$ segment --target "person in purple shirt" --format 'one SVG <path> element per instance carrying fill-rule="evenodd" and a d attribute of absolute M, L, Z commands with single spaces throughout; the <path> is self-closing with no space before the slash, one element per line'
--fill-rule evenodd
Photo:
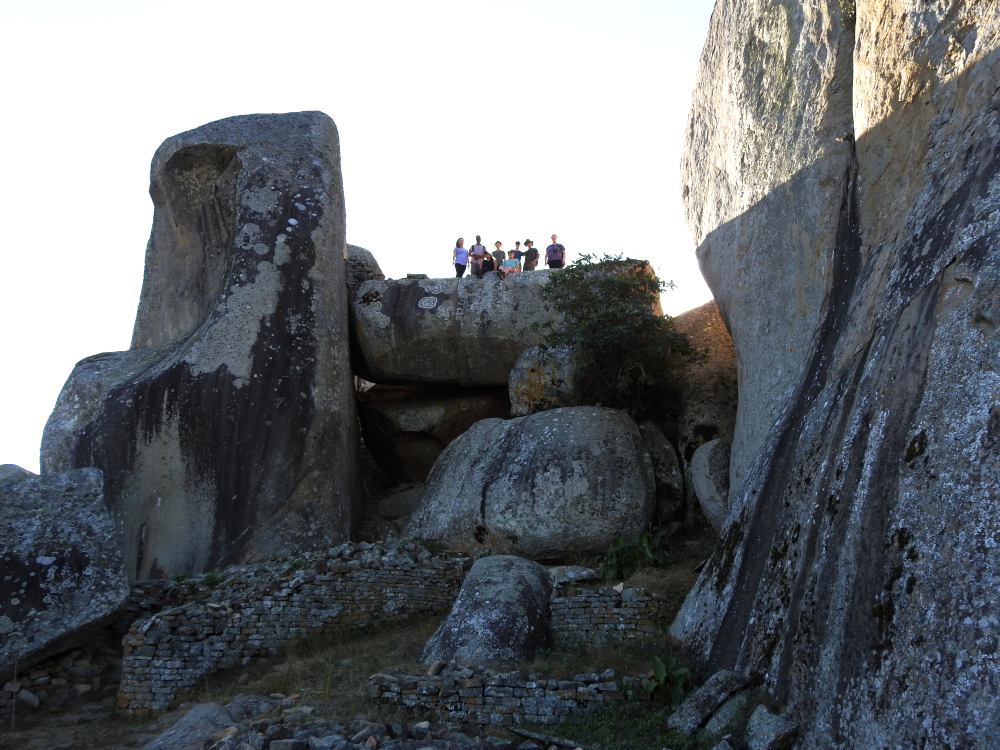
<path fill-rule="evenodd" d="M 551 237 L 552 243 L 546 249 L 546 263 L 550 269 L 555 269 L 562 268 L 565 261 L 565 247 L 561 244 L 557 243 L 557 235 L 553 234 Z"/>
<path fill-rule="evenodd" d="M 466 270 L 468 259 L 468 251 L 464 246 L 464 238 L 459 237 L 456 242 L 456 246 L 453 252 L 453 260 L 456 272 L 456 277 L 463 277 Z"/>

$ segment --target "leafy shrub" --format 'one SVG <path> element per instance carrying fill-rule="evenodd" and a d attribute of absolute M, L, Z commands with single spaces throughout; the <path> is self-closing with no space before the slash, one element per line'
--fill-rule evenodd
<path fill-rule="evenodd" d="M 686 336 L 675 330 L 670 316 L 658 316 L 652 310 L 660 291 L 673 287 L 673 283 L 660 281 L 641 260 L 606 255 L 599 260 L 593 256 L 583 254 L 575 264 L 552 273 L 549 282 L 542 287 L 542 294 L 548 307 L 560 313 L 558 323 L 547 323 L 547 346 L 567 346 L 571 349 L 580 393 L 586 404 L 606 406 L 625 410 L 633 417 L 652 412 L 673 400 L 669 388 L 671 377 L 680 361 L 695 354 Z"/>
<path fill-rule="evenodd" d="M 206 573 L 201 579 L 203 583 L 213 588 L 223 582 L 226 577 L 224 573 L 217 571 Z"/>
<path fill-rule="evenodd" d="M 670 562 L 669 551 L 666 544 L 666 529 L 658 526 L 638 536 L 631 542 L 626 542 L 621 535 L 616 536 L 615 540 L 601 559 L 598 572 L 604 580 L 626 579 L 642 567 L 653 567 L 665 565 Z"/>
<path fill-rule="evenodd" d="M 651 694 L 658 689 L 662 691 L 672 706 L 677 706 L 683 700 L 684 694 L 683 686 L 690 676 L 689 669 L 678 667 L 676 657 L 668 656 L 662 659 L 655 655 L 652 660 L 652 669 L 648 676 L 642 680 L 642 687 L 647 693 Z"/>

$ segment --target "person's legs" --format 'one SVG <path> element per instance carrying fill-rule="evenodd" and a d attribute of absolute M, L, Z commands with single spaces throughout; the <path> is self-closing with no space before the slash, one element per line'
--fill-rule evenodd
<path fill-rule="evenodd" d="M 482 279 L 483 274 L 482 265 L 474 263 L 472 265 L 472 273 L 477 279 Z"/>
<path fill-rule="evenodd" d="M 466 265 L 455 263 L 456 277 L 463 277 L 466 270 Z"/>

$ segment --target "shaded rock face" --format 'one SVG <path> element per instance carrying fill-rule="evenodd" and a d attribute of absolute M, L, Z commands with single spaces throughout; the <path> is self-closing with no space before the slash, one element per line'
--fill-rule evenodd
<path fill-rule="evenodd" d="M 695 494 L 705 516 L 717 534 L 722 532 L 728 513 L 730 446 L 725 440 L 717 439 L 704 444 L 695 451 L 690 466 L 690 475 Z"/>
<path fill-rule="evenodd" d="M 678 373 L 679 409 L 676 431 L 677 446 L 685 471 L 688 503 L 693 506 L 696 502 L 689 467 L 695 451 L 710 440 L 721 439 L 729 442 L 733 441 L 738 409 L 738 386 L 736 361 L 732 339 L 714 300 L 674 317 L 675 328 L 688 336 L 692 346 L 704 356 L 684 364 Z"/>
<path fill-rule="evenodd" d="M 652 516 L 655 504 L 655 485 L 652 466 L 637 425 L 621 411 L 599 407 L 575 407 L 552 410 L 512 420 L 489 419 L 478 422 L 446 448 L 432 468 L 418 507 L 403 530 L 406 537 L 433 540 L 461 550 L 483 545 L 538 560 L 555 559 L 571 554 L 604 552 L 618 533 L 628 539 L 644 528 Z"/>
<path fill-rule="evenodd" d="M 364 281 L 375 279 L 384 279 L 385 277 L 377 261 L 372 253 L 366 249 L 356 245 L 346 244 L 345 276 L 350 295 L 358 284 Z"/>
<path fill-rule="evenodd" d="M 512 416 L 524 416 L 549 409 L 578 405 L 582 398 L 575 385 L 575 370 L 569 347 L 543 348 L 535 345 L 521 353 L 510 373 L 508 385 Z"/>
<path fill-rule="evenodd" d="M 425 663 L 431 664 L 439 660 L 451 663 L 482 663 L 532 660 L 537 649 L 549 647 L 548 604 L 552 589 L 552 583 L 544 567 L 532 561 L 508 555 L 496 555 L 479 559 L 474 563 L 464 581 L 454 606 L 446 619 L 424 647 L 421 657 Z"/>
<path fill-rule="evenodd" d="M 57 652 L 77 646 L 114 618 L 127 602 L 130 591 L 110 514 L 104 503 L 101 471 L 90 468 L 7 481 L 0 485 L 0 625 L 0 684 L 10 679 L 16 669 L 20 671 Z"/>
<path fill-rule="evenodd" d="M 534 322 L 545 322 L 553 314 L 544 308 L 540 290 L 548 278 L 548 270 L 511 274 L 502 280 L 495 274 L 488 274 L 483 278 L 372 280 L 357 285 L 351 300 L 351 324 L 356 350 L 355 367 L 358 375 L 373 382 L 389 384 L 459 384 L 468 386 L 507 385 L 510 372 L 522 351 L 541 342 L 541 335 L 527 328 Z"/>
<path fill-rule="evenodd" d="M 805 721 L 798 747 L 934 746 L 973 747 L 1000 731 L 1000 670 L 992 644 L 1000 530 L 996 489 L 1000 484 L 1000 314 L 996 311 L 1000 284 L 1000 19 L 991 5 L 958 1 L 934 7 L 897 0 L 858 1 L 856 30 L 841 24 L 837 2 L 810 4 L 723 0 L 716 6 L 693 104 L 684 170 L 689 221 L 700 244 L 699 259 L 732 334 L 739 364 L 741 399 L 732 456 L 733 508 L 722 541 L 671 628 L 714 665 L 765 674 L 771 690 Z"/>
<path fill-rule="evenodd" d="M 344 215 L 337 134 L 333 122 L 321 113 L 252 115 L 219 121 L 166 140 L 153 158 L 150 193 L 156 206 L 131 351 L 94 356 L 80 362 L 68 380 L 45 429 L 42 448 L 42 472 L 85 466 L 99 466 L 105 473 L 105 495 L 123 544 L 128 574 L 136 578 L 189 574 L 239 561 L 295 552 L 348 538 L 360 497 L 356 408 L 349 362 L 344 257 Z"/>
<path fill-rule="evenodd" d="M 656 492 L 656 508 L 654 516 L 656 523 L 661 525 L 681 520 L 685 514 L 684 480 L 680 464 L 675 449 L 657 425 L 652 421 L 645 421 L 639 425 L 646 451 L 650 457 L 654 473 Z"/>
<path fill-rule="evenodd" d="M 488 388 L 376 386 L 358 395 L 361 425 L 365 443 L 372 455 L 386 474 L 396 482 L 422 482 L 426 479 L 436 459 L 449 443 L 482 418 L 509 418 L 510 408 L 506 389 L 493 387 Z"/>

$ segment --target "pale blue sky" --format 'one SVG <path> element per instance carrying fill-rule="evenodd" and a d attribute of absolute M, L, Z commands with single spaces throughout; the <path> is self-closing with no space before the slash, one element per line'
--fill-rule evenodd
<path fill-rule="evenodd" d="M 663 308 L 674 315 L 709 299 L 681 213 L 678 176 L 683 133 L 694 78 L 713 3 L 709 0 L 485 0 L 402 2 L 234 2 L 230 0 L 97 0 L 7 4 L 0 11 L 0 135 L 7 146 L 0 190 L 0 215 L 8 242 L 0 293 L 6 367 L 0 368 L 0 461 L 36 470 L 41 429 L 74 362 L 95 353 L 128 348 L 142 277 L 143 256 L 153 210 L 147 194 L 149 161 L 160 142 L 175 133 L 235 114 L 319 109 L 333 117 L 340 131 L 349 242 L 370 248 L 390 277 L 415 272 L 449 276 L 452 243 L 458 235 L 505 243 L 530 237 L 542 245 L 556 232 L 570 254 L 612 252 L 647 259 L 679 288 L 664 295 Z"/>

